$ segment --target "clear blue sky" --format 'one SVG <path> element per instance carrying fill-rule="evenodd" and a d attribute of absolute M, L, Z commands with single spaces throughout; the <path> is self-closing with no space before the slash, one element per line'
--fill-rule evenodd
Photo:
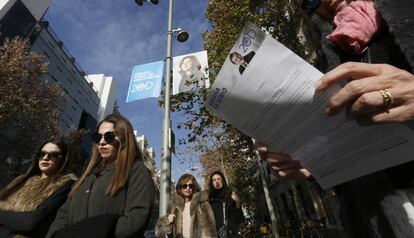
<path fill-rule="evenodd" d="M 158 5 L 147 3 L 140 7 L 132 0 L 115 1 L 111 0 L 54 0 L 45 16 L 52 28 L 63 42 L 65 46 L 76 59 L 78 63 L 87 74 L 103 73 L 107 76 L 113 76 L 118 86 L 117 100 L 121 113 L 129 119 L 139 134 L 146 134 L 149 143 L 156 151 L 156 162 L 158 166 L 161 155 L 161 132 L 163 113 L 163 109 L 157 106 L 158 99 L 148 99 L 125 104 L 132 66 L 165 59 L 166 51 L 166 39 L 168 7 L 168 0 L 161 0 Z M 173 56 L 191 53 L 203 50 L 202 34 L 209 28 L 209 24 L 205 17 L 208 0 L 174 0 L 174 27 L 180 27 L 189 32 L 190 38 L 186 43 L 173 42 Z M 178 159 L 173 155 L 173 168 L 172 175 L 175 180 L 184 172 L 189 172 L 189 164 L 179 164 Z M 172 113 L 173 127 L 177 137 L 185 137 L 185 131 L 175 129 L 177 122 L 186 119 L 179 113 Z"/>

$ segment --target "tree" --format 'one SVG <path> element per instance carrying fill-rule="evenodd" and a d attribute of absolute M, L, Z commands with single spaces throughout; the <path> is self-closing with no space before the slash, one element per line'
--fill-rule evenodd
<path fill-rule="evenodd" d="M 182 93 L 171 98 L 172 110 L 182 111 L 187 118 L 179 124 L 179 128 L 185 128 L 190 131 L 185 138 L 179 140 L 179 144 L 187 144 L 188 147 L 185 152 L 194 151 L 201 152 L 200 160 L 206 175 L 221 167 L 221 160 L 223 162 L 229 182 L 238 190 L 244 203 L 254 205 L 252 194 L 257 193 L 251 190 L 257 188 L 258 178 L 257 167 L 254 158 L 254 148 L 249 137 L 245 136 L 235 128 L 209 112 L 204 105 L 208 91 L 201 89 L 195 92 Z M 300 56 L 306 59 L 310 59 L 312 51 L 299 36 L 303 26 L 303 15 L 298 9 L 300 1 L 290 0 L 210 0 L 206 15 L 212 25 L 212 30 L 207 32 L 203 35 L 204 47 L 208 52 L 209 58 L 209 75 L 211 82 L 215 79 L 229 52 L 244 26 L 249 21 L 266 31 L 283 44 Z"/>
<path fill-rule="evenodd" d="M 39 55 L 30 51 L 30 45 L 28 40 L 18 38 L 6 39 L 0 47 L 0 145 L 1 171 L 12 177 L 24 170 L 25 164 L 30 158 L 30 156 L 40 143 L 50 136 L 60 133 L 58 125 L 61 106 L 64 100 L 64 93 L 57 84 L 41 79 L 41 75 L 47 72 L 47 65 Z M 2 176 L 2 181 L 8 180 Z"/>

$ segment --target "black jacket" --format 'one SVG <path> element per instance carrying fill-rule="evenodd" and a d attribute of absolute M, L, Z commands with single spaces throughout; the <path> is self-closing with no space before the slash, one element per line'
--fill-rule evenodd
<path fill-rule="evenodd" d="M 336 187 L 340 202 L 340 211 L 344 227 L 349 236 L 355 238 L 375 238 L 414 237 L 414 227 L 410 225 L 403 203 L 414 204 L 414 162 L 410 162 L 349 181 Z M 387 30 L 378 35 L 370 44 L 367 52 L 359 58 L 355 58 L 350 60 L 374 63 L 387 63 L 414 73 L 414 13 L 413 0 L 374 0 L 375 6 L 380 12 L 385 21 Z M 327 42 L 322 35 L 322 47 L 328 62 L 327 69 L 332 69 L 342 62 L 349 60 L 351 58 Z"/>
<path fill-rule="evenodd" d="M 67 199 L 67 195 L 70 191 L 71 187 L 74 182 L 73 180 L 69 180 L 69 181 L 40 204 L 35 210 L 26 212 L 4 211 L 0 211 L 0 238 L 12 237 L 15 234 L 19 234 L 32 237 L 34 238 L 39 237 L 45 237 L 48 230 L 55 217 L 56 213 L 59 208 Z"/>
<path fill-rule="evenodd" d="M 64 233 L 67 237 L 143 237 L 144 232 L 147 224 L 154 198 L 154 185 L 150 173 L 142 161 L 136 161 L 132 170 L 126 186 L 121 189 L 112 197 L 106 196 L 106 191 L 113 178 L 115 171 L 115 164 L 109 165 L 99 177 L 92 172 L 85 180 L 78 191 L 59 209 L 57 216 L 46 237 L 52 237 L 55 232 L 64 229 Z M 110 230 L 114 230 L 115 234 L 111 234 Z M 78 235 L 82 229 L 81 236 Z"/>
<path fill-rule="evenodd" d="M 237 237 L 238 230 L 239 226 L 242 222 L 243 215 L 241 209 L 237 208 L 235 201 L 231 197 L 232 190 L 228 186 L 226 188 L 224 199 L 221 199 L 212 195 L 214 194 L 210 192 L 210 204 L 213 210 L 214 215 L 216 223 L 217 232 L 219 233 L 220 229 L 223 229 L 225 221 L 223 220 L 225 219 L 227 223 L 225 228 L 227 231 L 227 237 Z"/>

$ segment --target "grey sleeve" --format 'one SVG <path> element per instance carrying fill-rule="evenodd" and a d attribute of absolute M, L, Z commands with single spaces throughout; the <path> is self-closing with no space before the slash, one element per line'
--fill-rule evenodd
<path fill-rule="evenodd" d="M 144 234 L 146 226 L 147 225 L 151 210 L 154 199 L 155 190 L 153 181 L 150 173 L 141 161 L 137 161 L 135 165 L 137 167 L 132 172 L 129 179 L 126 197 L 126 205 L 124 215 L 119 218 L 116 227 L 115 234 L 117 238 L 129 237 L 140 234 Z"/>

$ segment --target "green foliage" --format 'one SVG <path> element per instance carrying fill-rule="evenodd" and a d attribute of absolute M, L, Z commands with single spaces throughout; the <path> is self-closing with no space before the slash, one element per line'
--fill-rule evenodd
<path fill-rule="evenodd" d="M 240 194 L 242 201 L 245 205 L 252 205 L 248 208 L 254 209 L 254 195 L 257 194 L 258 174 L 257 163 L 254 158 L 254 149 L 250 139 L 233 127 L 209 112 L 204 106 L 208 90 L 203 89 L 193 92 L 182 93 L 171 98 L 171 110 L 183 112 L 187 119 L 179 123 L 179 128 L 185 128 L 190 131 L 186 138 L 180 138 L 178 143 L 187 145 L 186 154 L 193 154 L 200 157 L 200 161 L 203 167 L 205 176 L 218 169 L 224 169 L 231 184 Z M 209 79 L 213 82 L 244 26 L 248 21 L 265 30 L 275 38 L 303 58 L 308 57 L 306 48 L 300 40 L 298 34 L 303 20 L 302 13 L 297 11 L 299 2 L 294 0 L 210 0 L 206 15 L 213 29 L 203 34 L 204 46 L 208 53 L 209 59 Z"/>
<path fill-rule="evenodd" d="M 58 120 L 59 122 L 60 107 L 64 94 L 57 84 L 40 79 L 40 76 L 47 72 L 47 65 L 38 54 L 30 51 L 30 46 L 27 40 L 17 38 L 12 39 L 6 39 L 0 47 L 0 155 L 1 169 L 8 175 L 13 176 L 22 172 L 25 168 L 26 161 L 29 159 L 35 148 L 47 138 L 51 136 L 59 133 Z"/>

